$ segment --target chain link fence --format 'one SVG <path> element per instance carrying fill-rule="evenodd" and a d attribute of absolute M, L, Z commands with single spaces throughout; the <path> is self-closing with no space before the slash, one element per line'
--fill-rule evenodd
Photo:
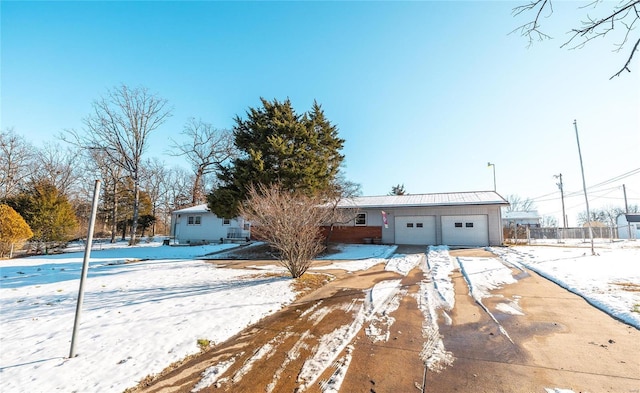
<path fill-rule="evenodd" d="M 507 244 L 541 244 L 553 242 L 560 243 L 564 242 L 565 240 L 589 242 L 591 238 L 588 227 L 556 228 L 548 228 L 520 226 L 516 228 L 504 228 L 504 242 Z M 591 227 L 594 241 L 601 242 L 612 242 L 618 239 L 618 228 L 614 227 Z"/>
<path fill-rule="evenodd" d="M 40 255 L 51 255 L 66 252 L 79 252 L 84 251 L 86 244 L 86 239 L 80 239 L 69 242 L 26 242 L 18 244 L 0 244 L 0 247 L 3 251 L 0 257 L 7 258 L 16 258 Z M 106 245 L 112 247 L 110 238 L 94 238 L 92 241 L 92 251 L 101 250 Z M 136 243 L 149 243 L 153 241 L 160 241 L 168 239 L 166 236 L 150 236 L 136 239 Z M 124 245 L 128 245 L 128 239 L 123 240 L 119 238 L 116 242 Z"/>

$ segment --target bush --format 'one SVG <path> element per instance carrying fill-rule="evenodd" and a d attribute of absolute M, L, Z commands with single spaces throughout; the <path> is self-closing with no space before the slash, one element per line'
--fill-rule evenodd
<path fill-rule="evenodd" d="M 33 236 L 31 229 L 24 219 L 12 208 L 5 204 L 0 204 L 0 257 L 7 255 L 10 257 L 13 249 L 20 249 L 25 241 Z"/>

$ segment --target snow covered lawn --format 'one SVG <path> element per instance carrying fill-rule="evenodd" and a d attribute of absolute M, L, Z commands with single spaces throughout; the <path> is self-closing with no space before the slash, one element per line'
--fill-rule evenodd
<path fill-rule="evenodd" d="M 0 391 L 5 392 L 121 392 L 150 374 L 158 373 L 171 363 L 197 352 L 199 339 L 221 342 L 267 315 L 274 313 L 293 300 L 295 295 L 290 286 L 291 280 L 273 273 L 283 272 L 279 266 L 264 270 L 237 270 L 221 268 L 199 259 L 206 254 L 232 246 L 171 247 L 151 244 L 145 246 L 108 249 L 92 252 L 76 358 L 68 359 L 82 259 L 82 252 L 0 261 Z M 433 288 L 424 289 L 426 300 L 445 310 L 455 307 L 450 272 L 461 267 L 476 296 L 481 300 L 490 289 L 510 283 L 508 273 L 512 267 L 532 269 L 577 293 L 604 310 L 640 329 L 640 244 L 625 242 L 598 248 L 598 256 L 590 256 L 589 249 L 535 246 L 493 249 L 501 258 L 450 258 L 446 247 L 431 248 L 425 272 L 433 277 Z M 421 264 L 415 255 L 396 255 L 394 246 L 344 246 L 338 255 L 331 256 L 331 269 L 362 270 L 383 262 L 386 269 L 404 275 Z M 377 299 L 393 298 L 399 289 L 395 280 L 371 289 L 371 301 L 365 317 L 371 319 L 379 312 Z M 386 306 L 391 311 L 395 303 L 389 301 Z"/>
<path fill-rule="evenodd" d="M 224 341 L 245 327 L 280 309 L 294 298 L 290 279 L 231 269 L 219 269 L 212 264 L 192 259 L 215 250 L 221 246 L 185 247 L 169 247 L 157 246 L 94 251 L 85 288 L 85 299 L 76 349 L 79 356 L 68 360 L 82 261 L 82 253 L 1 261 L 0 317 L 1 335 L 0 383 L 2 392 L 120 392 L 134 385 L 146 375 L 159 372 L 170 364 L 198 351 L 197 339 L 206 339 L 214 343 Z M 168 258 L 129 263 L 123 261 L 147 258 Z"/>

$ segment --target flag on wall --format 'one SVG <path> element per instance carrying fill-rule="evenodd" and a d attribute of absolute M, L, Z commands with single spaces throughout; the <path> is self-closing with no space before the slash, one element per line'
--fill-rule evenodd
<path fill-rule="evenodd" d="M 385 228 L 388 228 L 388 226 L 387 213 L 385 211 L 381 211 L 383 223 Z"/>

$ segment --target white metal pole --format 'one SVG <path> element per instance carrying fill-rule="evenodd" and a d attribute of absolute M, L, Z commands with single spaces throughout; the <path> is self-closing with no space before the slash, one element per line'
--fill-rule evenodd
<path fill-rule="evenodd" d="M 493 181 L 494 187 L 493 191 L 497 191 L 496 184 L 496 180 L 495 165 L 494 163 L 488 162 L 488 167 L 491 166 L 493 171 Z"/>
<path fill-rule="evenodd" d="M 576 136 L 581 168 L 582 177 L 584 194 L 585 198 L 587 213 L 587 220 L 591 245 L 591 249 L 592 255 L 595 255 L 594 247 L 593 234 L 592 229 L 590 212 L 587 194 L 586 184 L 585 179 L 583 166 L 583 162 L 581 152 L 579 139 L 577 126 L 577 122 L 578 121 L 574 120 L 574 125 Z"/>
<path fill-rule="evenodd" d="M 85 247 L 78 297 L 74 323 L 69 358 L 72 358 L 76 356 L 75 348 L 76 344 L 77 332 L 80 319 L 84 294 L 84 284 L 86 280 L 93 236 L 96 212 L 99 198 L 100 180 L 96 180 L 95 184 L 92 208 L 88 231 L 87 240 Z"/>

